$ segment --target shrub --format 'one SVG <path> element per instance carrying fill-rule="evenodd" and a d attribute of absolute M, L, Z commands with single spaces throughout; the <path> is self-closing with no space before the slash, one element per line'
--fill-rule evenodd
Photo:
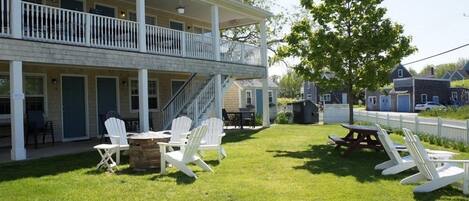
<path fill-rule="evenodd" d="M 292 117 L 292 113 L 288 112 L 281 112 L 283 113 L 278 113 L 276 119 L 276 123 L 281 124 L 288 124 L 291 117 Z"/>
<path fill-rule="evenodd" d="M 256 115 L 255 122 L 256 126 L 262 126 L 263 124 L 263 117 L 260 115 Z"/>

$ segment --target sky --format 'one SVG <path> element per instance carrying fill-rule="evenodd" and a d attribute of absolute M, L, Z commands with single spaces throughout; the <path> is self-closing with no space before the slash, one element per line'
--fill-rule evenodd
<path fill-rule="evenodd" d="M 417 52 L 403 59 L 403 64 L 423 58 L 454 48 L 464 44 L 469 43 L 469 0 L 384 0 L 383 7 L 388 9 L 387 16 L 395 22 L 404 25 L 405 35 L 412 36 L 412 44 L 418 48 Z M 469 46 L 447 54 L 414 64 L 406 65 L 407 68 L 412 68 L 418 72 L 427 65 L 431 64 L 438 65 L 438 64 L 455 62 L 460 58 L 469 58 Z M 288 70 L 283 64 L 276 64 L 270 68 L 269 75 L 284 75 Z M 299 0 L 283 0 L 278 2 L 284 9 L 293 10 L 299 6 Z M 465 13 L 468 17 L 464 17 Z"/>

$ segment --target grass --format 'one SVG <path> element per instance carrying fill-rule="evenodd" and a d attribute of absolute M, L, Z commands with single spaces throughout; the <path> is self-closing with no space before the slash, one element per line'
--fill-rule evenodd
<path fill-rule="evenodd" d="M 438 117 L 450 119 L 464 120 L 469 119 L 469 106 L 464 106 L 462 107 L 448 107 L 448 108 L 444 110 L 440 110 L 434 109 L 436 110 L 422 111 L 420 114 L 419 112 L 419 116 L 432 117 Z"/>
<path fill-rule="evenodd" d="M 464 87 L 469 88 L 469 80 L 459 80 L 457 81 L 452 81 L 451 83 L 451 87 Z"/>
<path fill-rule="evenodd" d="M 416 186 L 398 184 L 401 179 L 416 172 L 411 170 L 395 176 L 382 176 L 372 168 L 377 164 L 388 159 L 383 152 L 367 151 L 359 151 L 346 158 L 342 157 L 332 146 L 326 144 L 328 134 L 346 135 L 346 131 L 336 125 L 319 126 L 291 125 L 276 125 L 271 128 L 256 132 L 252 131 L 229 133 L 224 139 L 224 145 L 229 156 L 218 165 L 214 153 L 207 153 L 206 160 L 215 169 L 214 173 L 201 172 L 199 168 L 193 167 L 200 179 L 194 180 L 171 168 L 167 176 L 151 172 L 143 173 L 136 173 L 128 169 L 128 164 L 121 165 L 118 174 L 112 174 L 96 171 L 94 167 L 99 158 L 94 152 L 0 165 L 0 200 L 173 200 L 380 200 L 457 200 L 466 199 L 460 190 L 453 186 L 446 187 L 435 192 L 423 194 L 413 194 L 412 189 Z M 457 158 L 469 158 L 469 154 L 463 153 Z M 402 142 L 399 136 L 392 137 Z"/>

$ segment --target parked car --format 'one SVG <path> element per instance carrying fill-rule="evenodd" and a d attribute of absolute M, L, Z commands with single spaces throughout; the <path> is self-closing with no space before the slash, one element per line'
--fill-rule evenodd
<path fill-rule="evenodd" d="M 427 111 L 433 109 L 442 109 L 440 110 L 446 109 L 446 107 L 438 103 L 432 102 L 428 102 L 424 104 L 417 104 L 415 107 L 415 111 Z"/>

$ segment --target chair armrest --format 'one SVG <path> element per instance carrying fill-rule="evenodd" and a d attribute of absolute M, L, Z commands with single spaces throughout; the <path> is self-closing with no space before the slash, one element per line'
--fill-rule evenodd
<path fill-rule="evenodd" d="M 469 164 L 469 160 L 430 160 L 431 162 L 438 163 L 458 163 Z"/>
<path fill-rule="evenodd" d="M 158 142 L 158 145 L 167 147 L 171 146 L 169 147 L 183 147 L 187 145 L 185 144 L 174 144 L 163 142 Z"/>
<path fill-rule="evenodd" d="M 223 137 L 226 136 L 226 133 L 223 133 L 219 136 Z"/>
<path fill-rule="evenodd" d="M 457 153 L 452 152 L 448 151 L 432 150 L 426 149 L 428 150 L 426 150 L 428 154 L 436 154 L 451 155 L 457 155 Z"/>
<path fill-rule="evenodd" d="M 182 136 L 187 136 L 191 134 L 190 130 L 189 132 L 181 133 Z"/>

